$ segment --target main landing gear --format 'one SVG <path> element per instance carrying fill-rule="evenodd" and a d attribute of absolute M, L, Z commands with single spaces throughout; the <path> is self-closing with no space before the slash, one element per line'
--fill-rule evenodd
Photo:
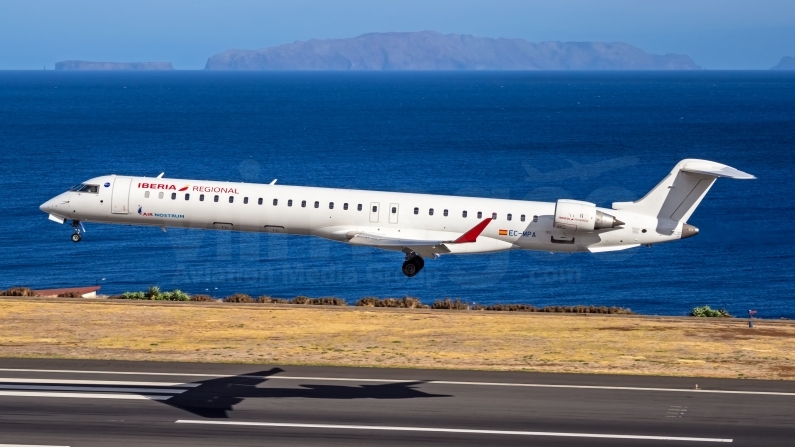
<path fill-rule="evenodd" d="M 402 272 L 408 277 L 412 277 L 416 275 L 424 266 L 424 259 L 415 253 L 411 252 L 406 254 L 406 259 L 402 267 Z"/>
<path fill-rule="evenodd" d="M 81 241 L 82 239 L 81 228 L 83 232 L 84 230 L 80 221 L 74 220 L 73 219 L 71 226 L 73 227 L 74 231 L 71 237 L 71 240 L 76 243 Z"/>

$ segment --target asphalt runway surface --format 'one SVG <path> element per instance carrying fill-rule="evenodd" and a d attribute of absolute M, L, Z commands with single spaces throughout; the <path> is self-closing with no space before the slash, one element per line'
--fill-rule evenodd
<path fill-rule="evenodd" d="M 0 445 L 71 446 L 257 446 L 398 445 L 459 446 L 508 445 L 558 446 L 571 445 L 608 446 L 710 445 L 729 443 L 733 445 L 795 446 L 795 382 L 624 376 L 427 370 L 65 360 L 59 359 L 0 359 Z"/>

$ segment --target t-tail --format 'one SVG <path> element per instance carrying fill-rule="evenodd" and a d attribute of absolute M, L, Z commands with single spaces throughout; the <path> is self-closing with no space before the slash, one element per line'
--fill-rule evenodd
<path fill-rule="evenodd" d="M 753 179 L 757 177 L 723 164 L 707 160 L 693 159 L 684 159 L 678 163 L 666 177 L 642 199 L 632 202 L 614 202 L 611 208 L 643 215 L 656 217 L 658 221 L 658 232 L 674 232 L 681 221 L 682 225 L 682 238 L 690 237 L 698 233 L 698 229 L 686 223 L 718 177 L 737 179 Z"/>

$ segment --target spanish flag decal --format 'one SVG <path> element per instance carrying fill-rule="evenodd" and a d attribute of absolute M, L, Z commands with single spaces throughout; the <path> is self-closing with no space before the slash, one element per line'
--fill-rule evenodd
<path fill-rule="evenodd" d="M 502 236 L 506 236 L 508 235 L 508 231 L 506 230 L 500 229 L 499 231 L 499 235 Z"/>

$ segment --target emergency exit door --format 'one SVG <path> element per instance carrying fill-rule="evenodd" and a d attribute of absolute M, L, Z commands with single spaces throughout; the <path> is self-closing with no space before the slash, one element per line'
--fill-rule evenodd
<path fill-rule="evenodd" d="M 116 177 L 113 185 L 111 205 L 113 214 L 129 214 L 129 196 L 132 177 Z"/>
<path fill-rule="evenodd" d="M 389 223 L 392 224 L 397 224 L 398 222 L 399 205 L 396 203 L 391 203 L 389 209 Z"/>

